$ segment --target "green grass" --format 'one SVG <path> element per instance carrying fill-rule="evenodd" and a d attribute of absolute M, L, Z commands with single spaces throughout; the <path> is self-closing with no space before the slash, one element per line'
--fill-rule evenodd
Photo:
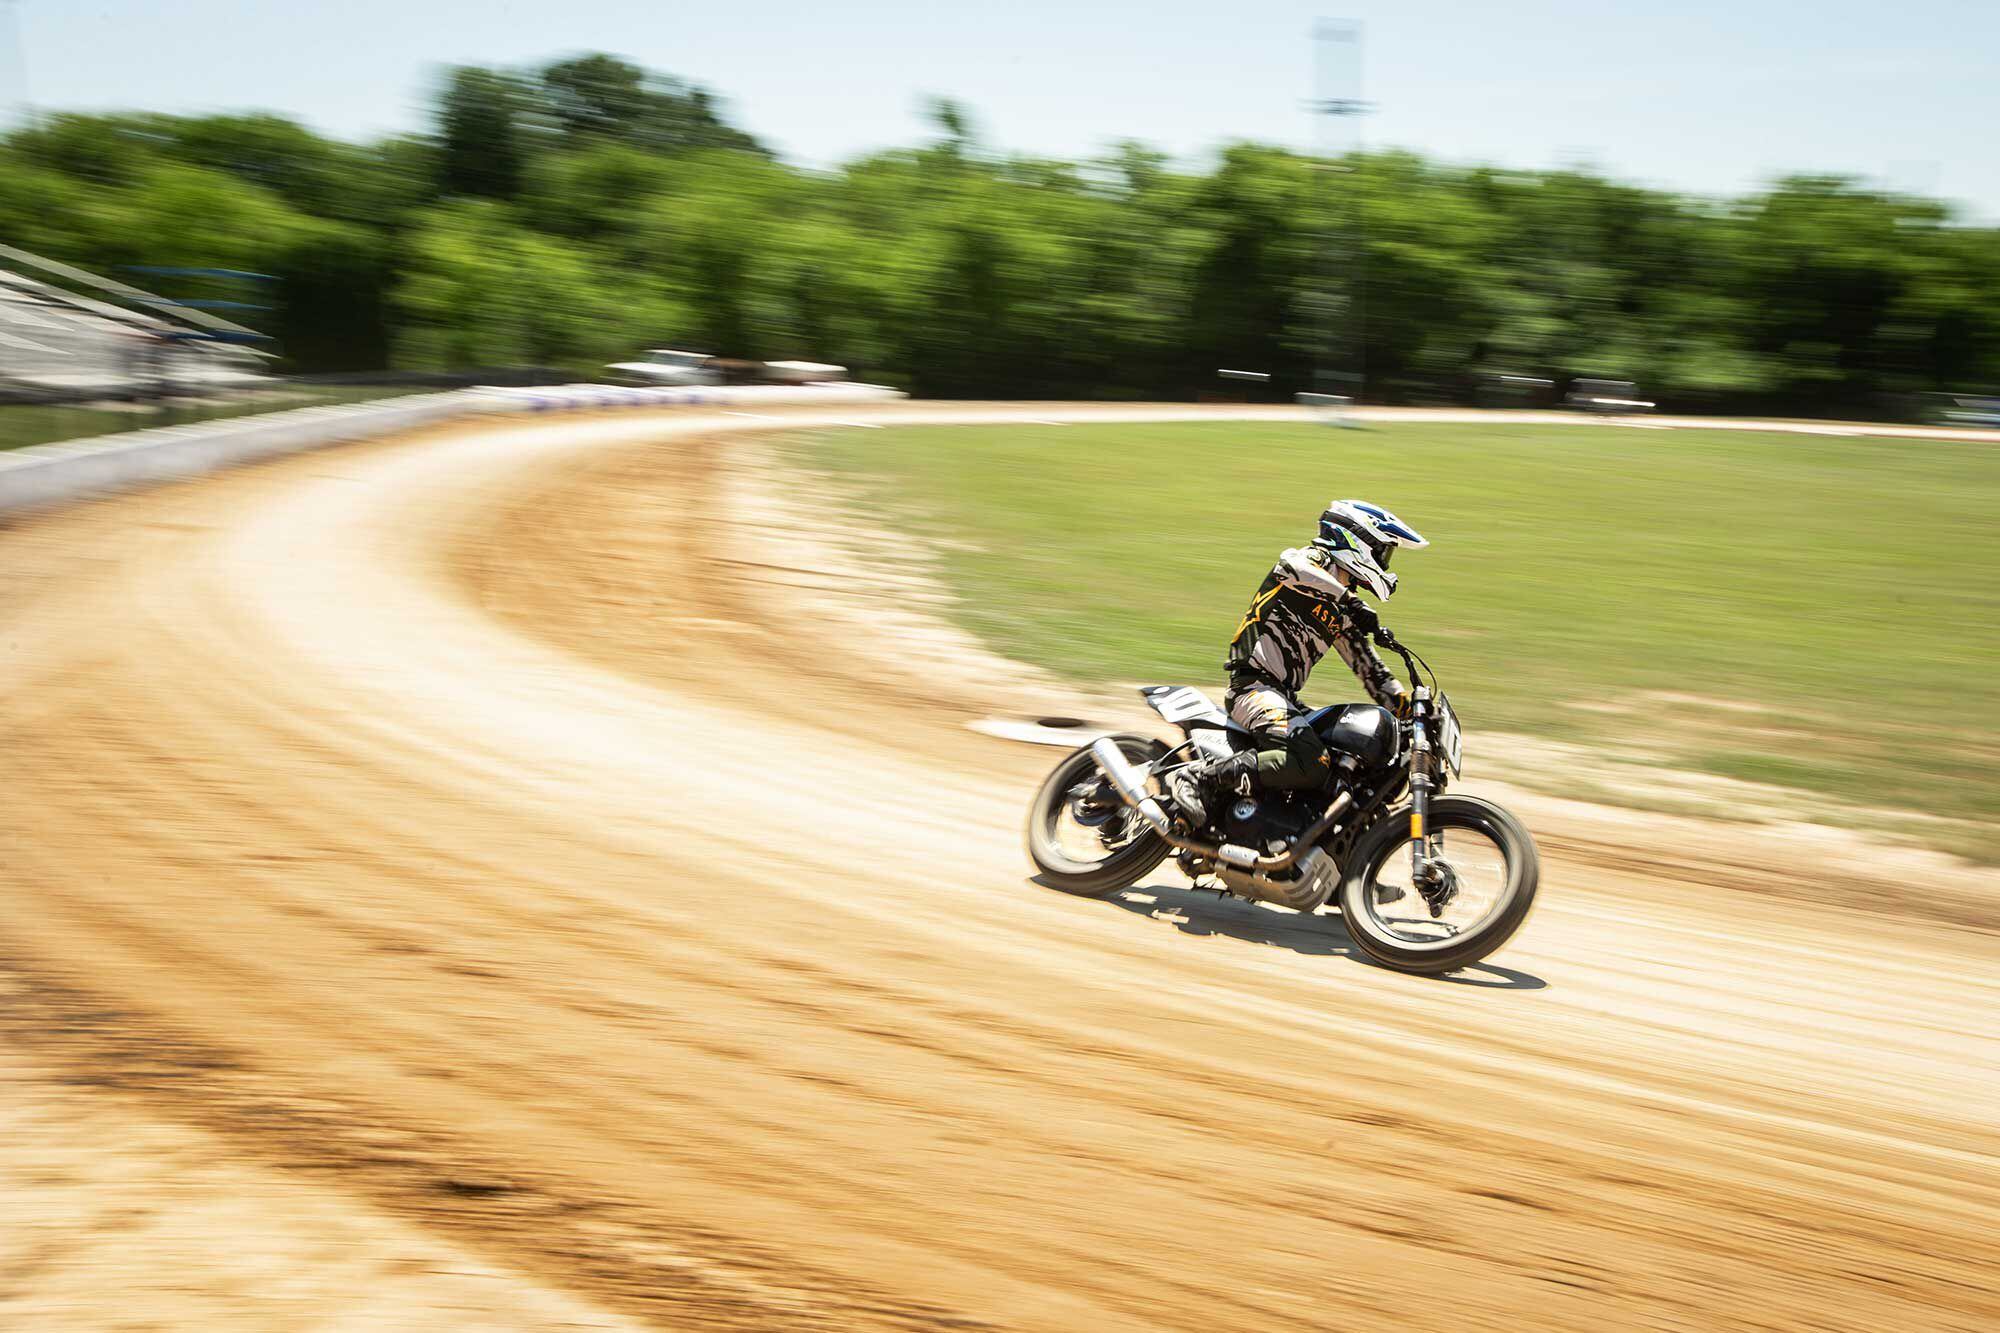
<path fill-rule="evenodd" d="M 397 387 L 328 385 L 303 387 L 247 398 L 176 407 L 165 411 L 136 411 L 127 409 L 63 405 L 0 404 L 0 450 L 147 428 L 300 408 L 364 401 L 428 390 Z"/>
<path fill-rule="evenodd" d="M 910 427 L 799 436 L 804 459 L 854 483 L 884 511 L 941 546 L 962 622 L 999 650 L 1083 682 L 1220 678 L 1223 647 L 1253 589 L 1281 548 L 1310 539 L 1320 507 L 1338 495 L 1384 502 L 1428 535 L 1434 547 L 1399 556 L 1403 585 L 1384 617 L 1433 661 L 1466 722 L 1609 746 L 1636 742 L 1682 766 L 1967 820 L 1954 847 L 2000 858 L 2000 447 L 1976 444 L 1600 427 L 1393 425 L 1349 432 L 1319 425 L 1181 423 L 1153 425 Z M 1337 662 L 1314 683 L 1321 698 L 1352 694 Z"/>

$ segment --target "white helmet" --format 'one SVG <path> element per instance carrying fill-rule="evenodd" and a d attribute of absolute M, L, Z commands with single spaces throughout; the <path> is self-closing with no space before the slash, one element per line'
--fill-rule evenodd
<path fill-rule="evenodd" d="M 1335 564 L 1349 575 L 1352 583 L 1373 593 L 1379 599 L 1387 599 L 1396 589 L 1397 577 L 1386 569 L 1397 546 L 1424 547 L 1430 543 L 1389 511 L 1371 503 L 1355 500 L 1333 501 L 1322 514 L 1315 545 L 1326 552 Z"/>

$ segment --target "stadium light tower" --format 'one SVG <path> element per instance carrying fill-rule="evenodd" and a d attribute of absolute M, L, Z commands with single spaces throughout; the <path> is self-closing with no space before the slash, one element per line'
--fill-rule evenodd
<path fill-rule="evenodd" d="M 1362 30 L 1358 21 L 1321 18 L 1314 26 L 1315 94 L 1309 105 L 1316 124 L 1316 172 L 1321 183 L 1323 218 L 1318 279 L 1314 290 L 1315 390 L 1323 402 L 1360 399 L 1365 377 L 1365 356 L 1360 205 L 1352 181 L 1359 118 L 1373 108 L 1361 98 Z"/>

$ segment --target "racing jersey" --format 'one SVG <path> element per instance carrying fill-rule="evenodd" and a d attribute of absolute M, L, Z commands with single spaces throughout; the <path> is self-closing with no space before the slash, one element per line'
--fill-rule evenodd
<path fill-rule="evenodd" d="M 1362 636 L 1353 631 L 1342 608 L 1357 596 L 1343 586 L 1321 550 L 1311 548 L 1286 550 L 1260 585 L 1231 642 L 1227 660 L 1233 691 L 1252 685 L 1270 686 L 1296 700 L 1310 674 L 1331 647 L 1354 672 L 1373 701 L 1400 714 L 1405 689 Z"/>

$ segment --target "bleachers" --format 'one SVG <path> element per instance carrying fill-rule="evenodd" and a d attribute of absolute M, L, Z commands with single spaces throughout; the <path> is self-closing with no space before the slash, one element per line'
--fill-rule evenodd
<path fill-rule="evenodd" d="M 254 357 L 237 348 L 188 341 L 189 328 L 147 313 L 124 308 L 11 269 L 0 269 L 0 397 L 75 401 L 155 393 L 168 384 L 178 393 L 203 393 L 254 385 L 261 380 Z"/>

